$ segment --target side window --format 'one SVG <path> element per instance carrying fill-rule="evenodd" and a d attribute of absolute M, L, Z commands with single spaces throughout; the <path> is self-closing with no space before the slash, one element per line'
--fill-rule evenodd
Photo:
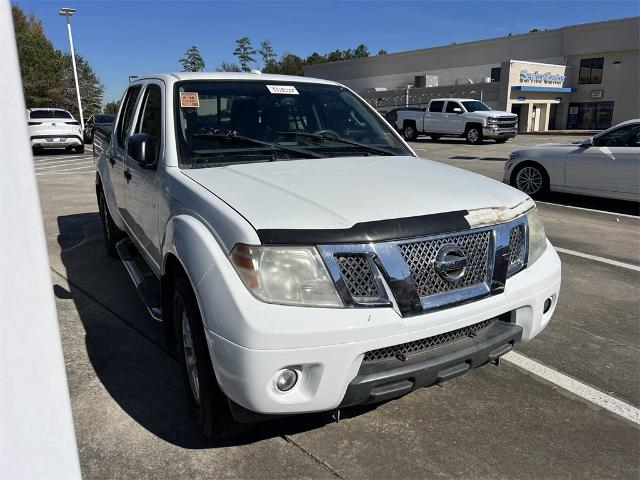
<path fill-rule="evenodd" d="M 124 147 L 124 142 L 132 126 L 133 116 L 134 110 L 141 88 L 140 86 L 133 86 L 128 90 L 124 100 L 124 104 L 116 129 L 116 135 L 119 146 Z"/>
<path fill-rule="evenodd" d="M 457 113 L 453 111 L 456 108 L 462 109 L 459 103 L 449 101 L 447 104 L 446 109 L 446 113 Z"/>
<path fill-rule="evenodd" d="M 442 112 L 444 104 L 444 101 L 432 101 L 430 104 L 429 108 L 429 112 Z"/>
<path fill-rule="evenodd" d="M 154 84 L 150 84 L 147 88 L 143 100 L 143 104 L 141 108 L 141 113 L 136 131 L 138 133 L 145 133 L 149 135 L 148 147 L 149 149 L 149 158 L 153 159 L 153 163 L 157 162 L 159 157 L 162 134 L 162 95 L 160 87 Z"/>
<path fill-rule="evenodd" d="M 609 132 L 594 139 L 594 143 L 596 146 L 619 147 L 636 147 L 639 145 L 640 125 L 628 125 Z"/>

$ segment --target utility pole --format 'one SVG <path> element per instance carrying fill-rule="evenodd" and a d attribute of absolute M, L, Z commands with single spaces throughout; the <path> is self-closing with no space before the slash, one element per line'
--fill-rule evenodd
<path fill-rule="evenodd" d="M 84 124 L 83 115 L 79 85 L 77 72 L 76 65 L 74 48 L 73 44 L 70 17 L 73 16 L 77 9 L 69 8 L 61 8 L 59 11 L 59 15 L 66 17 L 69 41 L 73 68 L 79 113 L 80 121 L 81 131 L 84 131 Z"/>

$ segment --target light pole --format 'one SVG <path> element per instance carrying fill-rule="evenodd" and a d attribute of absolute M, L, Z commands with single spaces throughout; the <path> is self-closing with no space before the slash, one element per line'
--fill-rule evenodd
<path fill-rule="evenodd" d="M 70 46 L 73 69 L 76 89 L 80 120 L 81 131 L 85 130 L 84 129 L 83 113 L 82 109 L 80 92 L 77 72 L 75 58 L 75 54 L 73 44 L 70 20 L 70 18 L 76 11 L 76 9 L 70 8 L 61 8 L 59 11 L 59 15 L 66 17 L 67 26 Z"/>

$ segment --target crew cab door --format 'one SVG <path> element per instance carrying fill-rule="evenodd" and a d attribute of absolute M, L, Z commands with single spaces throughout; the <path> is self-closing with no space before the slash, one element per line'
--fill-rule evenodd
<path fill-rule="evenodd" d="M 111 185 L 115 199 L 115 205 L 121 217 L 125 219 L 125 201 L 124 190 L 125 180 L 124 176 L 126 157 L 127 157 L 125 143 L 133 124 L 133 120 L 141 89 L 141 85 L 133 85 L 127 91 L 124 97 L 118 118 L 114 130 L 109 148 L 108 155 L 109 168 Z"/>
<path fill-rule="evenodd" d="M 149 135 L 149 140 L 147 144 L 147 156 L 148 162 L 143 165 L 127 154 L 124 174 L 125 182 L 125 195 L 126 215 L 125 220 L 138 247 L 149 262 L 158 270 L 160 261 L 158 213 L 159 188 L 160 182 L 157 174 L 158 164 L 164 152 L 163 111 L 163 98 L 164 85 L 160 82 L 151 81 L 146 84 L 142 95 L 142 99 L 136 121 L 131 133 L 145 133 Z"/>
<path fill-rule="evenodd" d="M 438 100 L 432 100 L 430 103 L 428 108 L 424 115 L 424 132 L 438 133 L 443 131 L 442 129 L 443 111 L 445 102 Z"/>
<path fill-rule="evenodd" d="M 460 103 L 456 101 L 448 101 L 443 116 L 443 123 L 444 132 L 454 134 L 460 134 L 464 133 L 465 127 L 464 111 Z"/>
<path fill-rule="evenodd" d="M 638 195 L 640 179 L 640 124 L 629 124 L 609 131 L 594 137 L 593 146 L 587 147 L 580 146 L 567 155 L 565 170 L 566 185 L 569 187 L 620 192 Z"/>

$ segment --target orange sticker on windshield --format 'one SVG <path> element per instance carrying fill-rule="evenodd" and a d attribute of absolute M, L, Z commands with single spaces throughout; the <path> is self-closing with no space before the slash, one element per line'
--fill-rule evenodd
<path fill-rule="evenodd" d="M 197 92 L 180 92 L 180 107 L 188 107 L 199 108 L 199 97 Z"/>

